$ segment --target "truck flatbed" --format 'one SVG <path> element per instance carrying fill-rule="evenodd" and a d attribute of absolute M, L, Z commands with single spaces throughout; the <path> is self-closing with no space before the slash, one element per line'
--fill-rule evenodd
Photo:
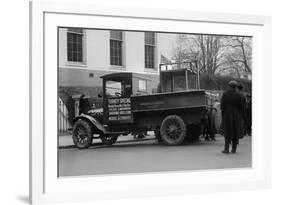
<path fill-rule="evenodd" d="M 137 95 L 131 96 L 131 104 L 132 112 L 158 111 L 165 110 L 176 109 L 180 109 L 205 108 L 206 106 L 205 90 L 187 90 L 185 91 L 170 92 L 162 93 L 158 93 L 146 95 Z"/>

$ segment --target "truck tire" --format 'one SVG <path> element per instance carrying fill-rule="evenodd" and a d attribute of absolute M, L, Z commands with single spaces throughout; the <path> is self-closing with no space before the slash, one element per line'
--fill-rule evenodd
<path fill-rule="evenodd" d="M 163 120 L 161 125 L 160 132 L 163 142 L 168 145 L 178 145 L 182 144 L 185 139 L 186 135 L 186 127 L 185 123 L 182 118 L 176 115 L 171 115 L 169 116 L 168 116 Z"/>
<path fill-rule="evenodd" d="M 92 143 L 92 130 L 90 125 L 87 121 L 83 120 L 80 119 L 74 123 L 72 137 L 74 143 L 77 148 L 82 149 L 88 148 Z"/>
<path fill-rule="evenodd" d="M 106 145 L 112 145 L 117 141 L 118 137 L 118 135 L 101 135 L 101 141 Z"/>

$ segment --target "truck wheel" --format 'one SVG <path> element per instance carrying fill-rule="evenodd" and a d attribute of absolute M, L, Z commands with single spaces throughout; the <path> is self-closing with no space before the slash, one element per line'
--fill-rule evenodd
<path fill-rule="evenodd" d="M 90 124 L 86 121 L 82 120 L 79 120 L 74 124 L 73 129 L 72 138 L 74 143 L 77 148 L 82 149 L 88 148 L 92 143 L 92 132 Z"/>
<path fill-rule="evenodd" d="M 161 137 L 160 130 L 158 129 L 156 130 L 154 130 L 154 134 L 158 142 L 163 142 L 162 138 Z"/>
<path fill-rule="evenodd" d="M 117 141 L 118 137 L 118 135 L 101 135 L 101 141 L 106 145 L 112 145 Z"/>
<path fill-rule="evenodd" d="M 169 115 L 171 116 L 167 116 L 162 122 L 160 130 L 161 136 L 165 144 L 170 145 L 178 145 L 182 144 L 185 138 L 186 134 L 186 127 L 185 123 L 182 118 L 176 115 Z"/>

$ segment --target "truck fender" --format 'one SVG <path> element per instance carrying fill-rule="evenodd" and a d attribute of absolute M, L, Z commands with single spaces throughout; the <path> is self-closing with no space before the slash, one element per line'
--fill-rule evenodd
<path fill-rule="evenodd" d="M 73 124 L 77 121 L 81 119 L 81 120 L 85 120 L 89 122 L 90 124 L 91 122 L 91 125 L 95 127 L 100 131 L 103 133 L 106 133 L 106 131 L 104 127 L 103 127 L 101 123 L 91 116 L 83 114 L 80 115 L 74 118 L 72 122 L 73 122 Z"/>

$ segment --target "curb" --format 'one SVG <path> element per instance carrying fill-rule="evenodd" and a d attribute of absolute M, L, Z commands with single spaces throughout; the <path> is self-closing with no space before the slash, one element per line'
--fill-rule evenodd
<path fill-rule="evenodd" d="M 152 140 L 156 140 L 156 138 L 149 138 L 145 139 L 141 139 L 129 140 L 118 141 L 115 143 L 114 144 L 126 143 L 135 142 L 140 142 Z M 74 145 L 67 145 L 65 146 L 59 146 L 58 149 L 67 149 L 76 148 L 76 146 Z M 110 147 L 113 145 L 105 145 L 102 143 L 94 143 L 96 144 L 92 144 L 90 147 L 98 146 L 101 145 L 105 147 Z M 79 149 L 78 147 L 77 149 Z"/>

